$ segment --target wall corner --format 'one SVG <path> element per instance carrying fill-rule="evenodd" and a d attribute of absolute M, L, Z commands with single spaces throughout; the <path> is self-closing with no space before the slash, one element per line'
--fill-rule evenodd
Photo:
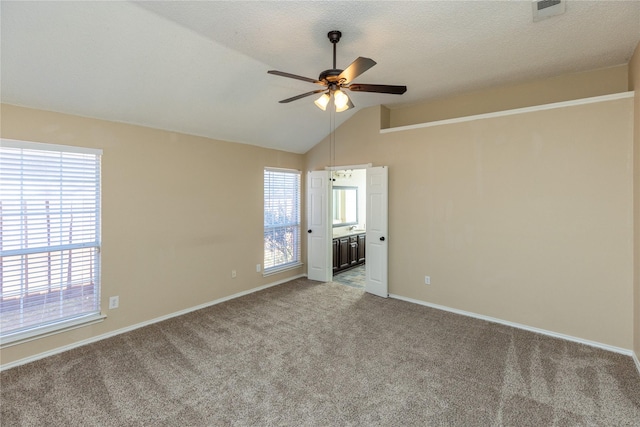
<path fill-rule="evenodd" d="M 640 373 L 640 363 L 637 356 L 640 355 L 640 42 L 639 42 L 629 62 L 628 69 L 628 87 L 630 91 L 635 91 L 633 114 L 633 195 L 633 211 L 634 215 L 633 234 L 633 342 L 634 360 Z"/>
<path fill-rule="evenodd" d="M 391 121 L 391 114 L 390 109 L 386 107 L 381 105 L 380 108 L 380 129 L 387 129 L 391 127 L 390 123 Z"/>

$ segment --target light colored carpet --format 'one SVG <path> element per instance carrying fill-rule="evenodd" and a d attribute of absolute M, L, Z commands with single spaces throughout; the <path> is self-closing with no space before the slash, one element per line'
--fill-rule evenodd
<path fill-rule="evenodd" d="M 432 426 L 625 426 L 640 425 L 640 378 L 630 357 L 392 299 L 382 299 L 353 288 L 301 279 L 6 371 L 1 374 L 1 426 L 205 426 L 232 425 L 387 426 L 427 425 Z"/>

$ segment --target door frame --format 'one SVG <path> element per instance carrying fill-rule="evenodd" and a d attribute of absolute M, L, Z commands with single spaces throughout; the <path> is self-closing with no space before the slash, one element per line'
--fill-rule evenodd
<path fill-rule="evenodd" d="M 373 166 L 372 162 L 366 164 L 349 165 L 339 166 L 326 166 L 323 170 L 331 172 L 343 170 L 353 170 L 357 169 L 361 170 L 363 169 L 365 170 Z M 329 197 L 327 214 L 328 218 L 327 217 L 328 224 L 332 224 L 331 217 L 333 210 L 333 197 Z M 332 194 L 333 182 L 332 176 L 330 173 L 329 186 L 329 194 Z M 333 266 L 331 266 L 329 274 L 329 281 L 332 281 L 333 277 Z M 332 246 L 332 234 L 331 237 L 328 241 L 328 245 L 331 250 Z M 331 225 L 330 230 L 331 232 L 333 228 Z M 329 258 L 332 260 L 332 257 Z"/>
<path fill-rule="evenodd" d="M 331 172 L 342 170 L 351 170 L 362 169 L 366 170 L 373 167 L 373 163 L 368 163 L 366 164 L 331 166 L 326 166 L 323 170 Z M 328 196 L 327 211 L 326 210 L 327 218 L 327 224 L 332 224 L 331 215 L 333 211 L 333 198 Z M 329 227 L 330 234 L 328 237 L 327 242 L 328 250 L 332 251 L 332 227 Z M 328 269 L 329 281 L 333 280 L 333 265 L 327 267 Z M 331 173 L 329 179 L 329 194 L 332 194 L 333 181 Z M 387 266 L 384 270 L 386 275 L 388 268 L 388 250 L 384 250 Z M 387 297 L 388 293 L 388 287 L 387 283 L 388 279 L 386 279 L 385 283 L 387 291 L 386 295 L 376 293 L 377 296 Z M 327 262 L 331 261 L 332 264 L 333 256 L 327 257 Z M 388 206 L 386 209 L 386 215 L 388 218 Z M 388 198 L 388 186 L 386 197 Z M 388 234 L 388 229 L 384 231 Z"/>

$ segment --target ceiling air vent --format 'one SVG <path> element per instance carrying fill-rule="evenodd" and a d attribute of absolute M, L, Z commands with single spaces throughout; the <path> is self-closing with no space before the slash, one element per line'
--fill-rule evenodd
<path fill-rule="evenodd" d="M 554 16 L 562 14 L 565 12 L 565 0 L 535 0 L 532 2 L 533 20 L 535 22 Z"/>

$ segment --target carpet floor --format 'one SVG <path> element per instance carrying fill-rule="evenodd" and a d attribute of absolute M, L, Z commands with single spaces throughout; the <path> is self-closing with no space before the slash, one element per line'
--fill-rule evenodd
<path fill-rule="evenodd" d="M 273 425 L 324 426 L 640 426 L 640 378 L 630 357 L 562 340 L 400 301 L 379 298 L 346 286 L 300 279 L 4 371 L 0 375 L 0 425 L 5 426 L 268 426 Z"/>

